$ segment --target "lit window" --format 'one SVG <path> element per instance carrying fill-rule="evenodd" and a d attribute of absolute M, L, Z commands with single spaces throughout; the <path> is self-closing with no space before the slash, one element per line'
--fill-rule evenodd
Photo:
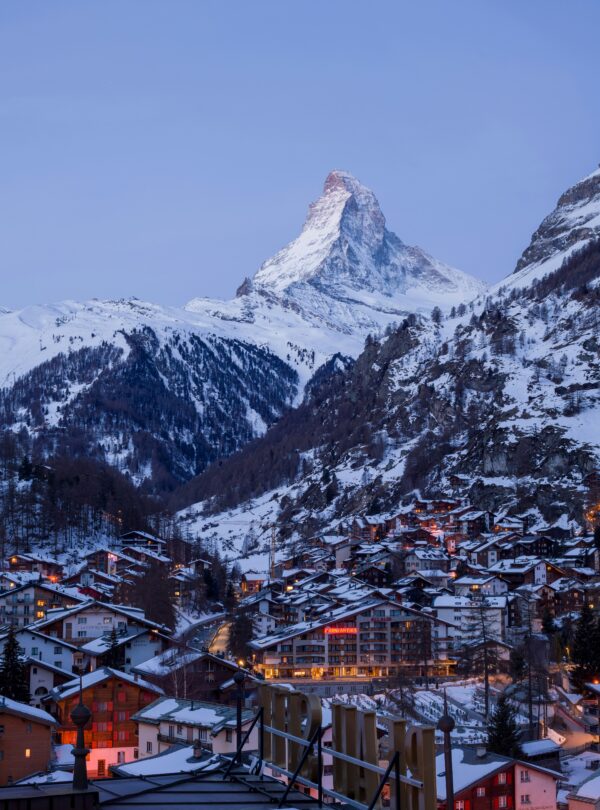
<path fill-rule="evenodd" d="M 26 748 L 25 751 L 25 758 L 30 758 L 31 756 L 31 750 L 30 748 Z"/>

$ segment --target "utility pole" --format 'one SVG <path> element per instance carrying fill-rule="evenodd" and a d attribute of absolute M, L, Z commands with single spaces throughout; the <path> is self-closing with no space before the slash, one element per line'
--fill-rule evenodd
<path fill-rule="evenodd" d="M 237 688 L 236 691 L 236 732 L 237 736 L 236 745 L 238 751 L 240 750 L 242 738 L 242 708 L 244 697 L 244 686 L 245 676 L 243 671 L 240 668 L 235 674 L 233 678 Z"/>
<path fill-rule="evenodd" d="M 80 671 L 80 679 L 79 702 L 70 715 L 72 721 L 77 727 L 76 747 L 71 750 L 74 758 L 73 779 L 73 791 L 86 791 L 88 788 L 88 783 L 86 761 L 86 757 L 90 750 L 85 747 L 84 732 L 84 728 L 89 721 L 91 716 L 91 712 L 83 703 L 82 676 Z"/>
<path fill-rule="evenodd" d="M 443 733 L 444 741 L 444 757 L 445 773 L 446 795 L 446 810 L 454 810 L 454 794 L 453 775 L 452 756 L 451 733 L 455 727 L 455 721 L 449 714 L 448 710 L 447 697 L 446 691 L 444 689 L 444 713 L 438 722 L 437 727 Z"/>

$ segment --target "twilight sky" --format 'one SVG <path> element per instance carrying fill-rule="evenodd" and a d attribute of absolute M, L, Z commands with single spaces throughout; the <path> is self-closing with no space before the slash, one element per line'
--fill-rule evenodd
<path fill-rule="evenodd" d="M 195 296 L 231 297 L 238 283 L 300 231 L 308 203 L 318 195 L 330 168 L 348 169 L 376 192 L 390 227 L 408 244 L 419 244 L 438 258 L 491 282 L 510 272 L 533 231 L 565 188 L 593 170 L 600 159 L 600 105 L 598 101 L 600 5 L 596 0 L 419 0 L 285 0 L 4 0 L 0 5 L 0 304 L 11 308 L 69 298 L 135 296 L 167 304 L 181 304 Z"/>

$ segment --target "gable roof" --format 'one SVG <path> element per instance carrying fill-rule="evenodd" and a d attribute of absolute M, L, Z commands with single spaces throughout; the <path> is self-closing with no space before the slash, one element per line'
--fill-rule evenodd
<path fill-rule="evenodd" d="M 167 629 L 163 626 L 146 618 L 143 610 L 133 607 L 101 602 L 94 599 L 87 599 L 81 604 L 66 608 L 59 608 L 47 611 L 47 617 L 35 623 L 35 628 L 40 628 L 72 615 L 75 615 L 83 610 L 93 607 L 110 610 L 118 614 L 123 615 L 132 620 L 149 627 L 162 630 Z"/>
<path fill-rule="evenodd" d="M 0 714 L 8 714 L 21 717 L 33 722 L 37 722 L 46 725 L 56 725 L 57 720 L 48 713 L 24 703 L 18 702 L 0 694 Z"/>
<path fill-rule="evenodd" d="M 115 669 L 108 667 L 101 667 L 82 676 L 81 681 L 81 687 L 84 691 L 89 688 L 112 678 L 139 686 L 141 688 L 160 694 L 164 694 L 162 689 L 151 683 L 141 679 L 134 675 Z M 63 700 L 79 693 L 80 687 L 80 679 L 77 677 L 61 686 L 54 688 L 44 700 L 52 699 L 55 701 Z"/>

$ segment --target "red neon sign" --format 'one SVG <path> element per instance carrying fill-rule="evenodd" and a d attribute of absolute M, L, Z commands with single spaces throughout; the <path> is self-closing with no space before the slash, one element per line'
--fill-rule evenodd
<path fill-rule="evenodd" d="M 342 627 L 330 626 L 324 628 L 324 633 L 328 635 L 349 634 L 353 635 L 357 634 L 357 627 Z"/>

